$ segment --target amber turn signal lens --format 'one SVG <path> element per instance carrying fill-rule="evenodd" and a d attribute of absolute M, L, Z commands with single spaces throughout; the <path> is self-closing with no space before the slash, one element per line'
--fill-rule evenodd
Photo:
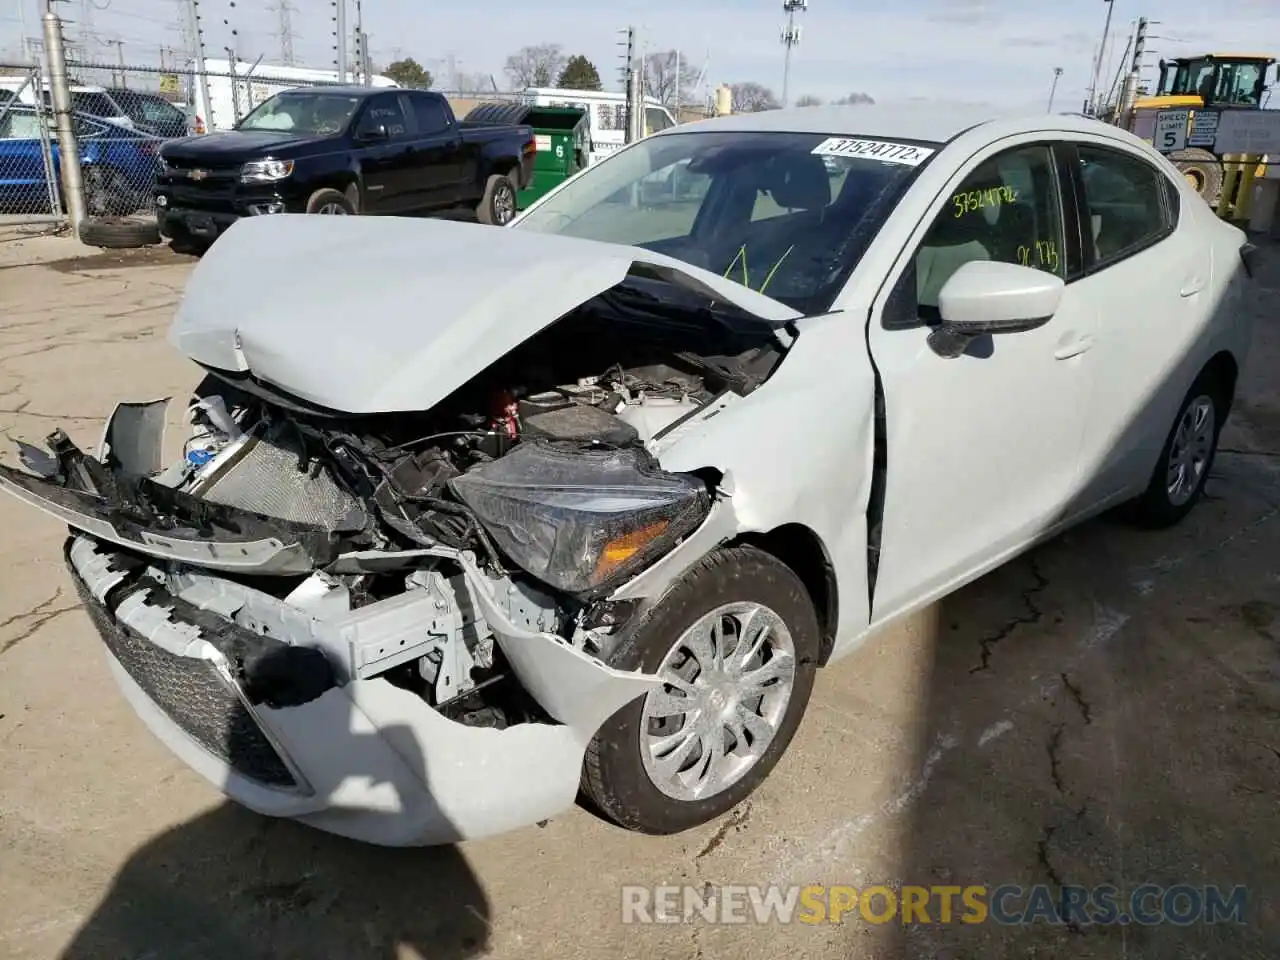
<path fill-rule="evenodd" d="M 606 579 L 620 567 L 660 536 L 669 525 L 670 520 L 661 520 L 645 526 L 609 541 L 602 550 L 593 574 L 593 582 L 599 583 Z"/>

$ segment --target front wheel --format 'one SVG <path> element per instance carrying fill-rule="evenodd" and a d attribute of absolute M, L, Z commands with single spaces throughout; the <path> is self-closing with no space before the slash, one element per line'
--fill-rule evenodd
<path fill-rule="evenodd" d="M 1201 499 L 1214 459 L 1226 412 L 1224 393 L 1214 377 L 1205 372 L 1194 383 L 1179 409 L 1145 493 L 1131 505 L 1134 519 L 1143 526 L 1154 528 L 1169 527 L 1181 521 Z"/>
<path fill-rule="evenodd" d="M 680 581 L 642 623 L 627 633 L 607 661 L 617 669 L 657 674 L 665 685 L 628 705 L 604 723 L 588 747 L 583 778 L 584 791 L 602 813 L 623 827 L 650 834 L 670 834 L 693 828 L 722 815 L 746 798 L 769 774 L 791 742 L 803 715 L 813 687 L 820 632 L 810 595 L 796 573 L 768 553 L 742 545 L 713 552 Z"/>
<path fill-rule="evenodd" d="M 356 215 L 357 211 L 349 194 L 340 192 L 334 189 L 325 188 L 316 191 L 309 197 L 306 208 L 307 214 L 330 215 Z"/>

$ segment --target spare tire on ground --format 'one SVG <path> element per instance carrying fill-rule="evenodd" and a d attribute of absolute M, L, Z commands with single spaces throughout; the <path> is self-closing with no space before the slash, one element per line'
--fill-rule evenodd
<path fill-rule="evenodd" d="M 109 249 L 127 249 L 159 244 L 161 240 L 157 223 L 154 218 L 100 217 L 81 220 L 79 227 L 79 239 L 86 245 Z"/>
<path fill-rule="evenodd" d="M 1189 148 L 1170 153 L 1168 157 L 1206 201 L 1212 206 L 1216 207 L 1221 197 L 1224 180 L 1224 171 L 1221 161 L 1212 153 L 1207 150 L 1196 148 Z"/>

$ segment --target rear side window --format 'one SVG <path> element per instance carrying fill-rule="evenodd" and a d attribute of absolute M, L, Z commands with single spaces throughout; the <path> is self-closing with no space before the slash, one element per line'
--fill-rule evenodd
<path fill-rule="evenodd" d="M 418 132 L 425 135 L 443 132 L 448 126 L 448 120 L 443 106 L 435 97 L 416 95 L 411 98 L 416 119 Z"/>
<path fill-rule="evenodd" d="M 1168 236 L 1175 224 L 1169 196 L 1177 194 L 1166 176 L 1153 165 L 1133 155 L 1095 146 L 1081 144 L 1077 146 L 1084 196 L 1085 220 L 1083 225 L 1086 245 L 1092 244 L 1093 260 L 1105 265 L 1136 253 Z"/>
<path fill-rule="evenodd" d="M 406 120 L 399 96 L 392 94 L 383 94 L 371 98 L 360 121 L 359 128 L 361 133 L 371 132 L 380 127 L 385 127 L 388 136 L 393 139 L 404 137 L 407 129 Z"/>

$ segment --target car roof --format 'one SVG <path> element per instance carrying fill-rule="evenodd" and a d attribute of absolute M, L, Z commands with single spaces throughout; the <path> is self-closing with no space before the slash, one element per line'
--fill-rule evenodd
<path fill-rule="evenodd" d="M 318 85 L 306 85 L 292 88 L 280 92 L 285 94 L 294 93 L 313 93 L 320 92 L 362 97 L 395 91 L 400 92 L 410 92 L 399 88 L 388 88 L 368 87 L 357 85 L 332 85 L 320 84 Z M 419 91 L 411 92 L 433 93 L 432 91 Z M 266 82 L 270 82 L 270 78 L 266 78 Z"/>
<path fill-rule="evenodd" d="M 1045 113 L 1043 107 L 1012 107 L 978 103 L 912 100 L 903 102 L 792 108 L 731 115 L 697 122 L 698 130 L 789 132 L 889 138 L 902 140 L 944 143 L 975 127 L 989 123 L 998 123 L 1004 136 L 1015 130 L 1077 132 L 1095 131 L 1103 125 L 1112 132 L 1118 129 L 1078 115 Z M 656 134 L 663 135 L 689 129 L 689 124 Z"/>

